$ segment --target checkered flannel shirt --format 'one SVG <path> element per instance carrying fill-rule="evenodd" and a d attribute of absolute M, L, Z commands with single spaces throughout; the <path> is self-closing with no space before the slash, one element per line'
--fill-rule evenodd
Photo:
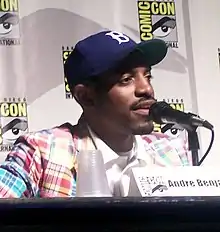
<path fill-rule="evenodd" d="M 11 151 L 7 156 L 6 160 L 0 165 L 0 198 L 12 198 L 53 197 L 74 197 L 76 192 L 76 179 L 77 165 L 76 161 L 77 145 L 79 138 L 72 128 L 74 128 L 71 124 L 67 123 L 61 126 L 46 130 L 42 130 L 37 132 L 29 133 L 18 138 Z M 180 164 L 175 164 L 165 151 L 170 149 L 166 148 L 158 153 L 158 156 L 161 156 L 165 164 L 164 166 L 189 165 L 189 157 L 185 146 L 175 148 L 178 152 Z M 143 136 L 144 142 L 149 144 L 159 139 L 164 138 L 171 139 L 161 134 L 153 134 L 151 135 Z"/>

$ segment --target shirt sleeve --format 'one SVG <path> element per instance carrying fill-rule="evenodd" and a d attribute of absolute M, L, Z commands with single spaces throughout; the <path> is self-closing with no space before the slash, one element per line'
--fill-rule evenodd
<path fill-rule="evenodd" d="M 188 148 L 188 143 L 187 141 L 180 138 L 171 138 L 170 140 L 172 145 L 173 145 L 178 153 L 178 154 L 183 166 L 192 166 L 192 160 L 191 153 Z"/>
<path fill-rule="evenodd" d="M 186 136 L 182 137 L 180 137 L 170 136 L 164 133 L 153 132 L 152 134 L 144 137 L 145 140 L 149 143 L 159 140 L 163 139 L 164 141 L 165 143 L 162 145 L 165 146 L 166 143 L 165 141 L 168 141 L 169 144 L 166 145 L 167 146 L 165 150 L 170 146 L 175 150 L 175 152 L 178 156 L 178 162 L 174 162 L 174 161 L 176 158 L 170 160 L 171 163 L 178 163 L 178 165 L 185 166 L 191 166 L 192 164 L 192 157 L 191 153 L 188 148 L 188 141 Z M 164 150 L 164 147 L 163 148 L 162 150 Z"/>
<path fill-rule="evenodd" d="M 11 151 L 7 156 L 5 161 L 0 166 L 0 198 L 16 198 L 27 197 L 27 198 L 36 196 L 40 179 L 42 172 L 41 154 L 38 146 L 38 142 L 35 136 L 28 133 L 27 135 L 19 137 Z"/>

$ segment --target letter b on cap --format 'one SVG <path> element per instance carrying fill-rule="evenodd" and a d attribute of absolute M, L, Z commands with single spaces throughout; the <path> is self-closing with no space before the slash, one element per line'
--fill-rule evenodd
<path fill-rule="evenodd" d="M 119 32 L 113 31 L 106 33 L 107 36 L 111 36 L 112 38 L 113 39 L 118 41 L 119 43 L 120 44 L 126 42 L 130 41 L 129 40 L 129 38 L 125 35 Z"/>

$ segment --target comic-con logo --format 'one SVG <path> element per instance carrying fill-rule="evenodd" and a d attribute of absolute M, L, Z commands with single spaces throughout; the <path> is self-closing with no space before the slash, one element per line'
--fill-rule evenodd
<path fill-rule="evenodd" d="M 0 45 L 16 45 L 20 44 L 20 39 L 19 20 L 19 11 L 18 0 L 0 0 Z"/>
<path fill-rule="evenodd" d="M 64 65 L 68 57 L 71 53 L 73 49 L 73 47 L 69 48 L 69 47 L 66 48 L 62 47 L 62 53 L 63 65 Z M 70 91 L 69 85 L 68 84 L 67 79 L 64 74 L 65 93 L 66 99 L 72 99 L 72 95 Z"/>
<path fill-rule="evenodd" d="M 155 132 L 164 133 L 170 136 L 175 137 L 180 137 L 180 136 L 184 134 L 182 134 L 183 130 L 181 130 L 174 125 L 168 124 L 158 124 L 154 123 L 154 130 Z M 185 110 L 184 102 L 183 99 L 166 99 L 168 100 L 162 99 L 166 102 L 174 109 L 177 110 L 184 112 Z"/>
<path fill-rule="evenodd" d="M 13 144 L 16 140 L 18 137 L 22 135 L 28 131 L 27 109 L 26 99 L 17 99 L 13 98 L 11 99 L 4 99 L 4 101 L 0 103 L 0 118 L 1 122 L 0 129 L 0 151 L 2 152 L 6 152 L 11 150 Z"/>
<path fill-rule="evenodd" d="M 151 177 L 146 176 L 142 176 L 138 178 L 141 187 L 145 195 L 146 196 L 161 195 L 162 193 L 167 191 L 168 189 L 166 182 L 164 181 L 162 176 L 149 176 Z"/>
<path fill-rule="evenodd" d="M 151 39 L 156 38 L 164 40 L 167 44 L 169 46 L 174 48 L 178 48 L 178 36 L 176 22 L 176 17 L 175 2 L 173 1 L 160 1 L 147 0 L 143 1 L 138 1 L 138 13 L 139 21 L 140 35 L 141 41 L 146 41 Z"/>

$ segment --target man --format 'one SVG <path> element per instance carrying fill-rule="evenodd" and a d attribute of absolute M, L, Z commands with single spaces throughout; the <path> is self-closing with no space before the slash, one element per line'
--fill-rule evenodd
<path fill-rule="evenodd" d="M 98 149 L 102 151 L 110 190 L 113 196 L 127 196 L 130 185 L 129 172 L 132 166 L 138 166 L 155 165 L 164 167 L 168 166 L 189 165 L 189 159 L 184 144 L 180 141 L 172 139 L 164 135 L 153 133 L 153 123 L 149 117 L 149 108 L 155 101 L 153 88 L 151 84 L 151 67 L 163 60 L 167 53 L 167 47 L 163 41 L 155 39 L 137 44 L 127 36 L 113 31 L 104 31 L 90 36 L 82 41 L 78 42 L 65 64 L 64 69 L 72 94 L 77 102 L 82 106 L 83 113 L 77 125 L 73 126 L 69 123 L 50 129 L 27 134 L 19 138 L 15 143 L 13 148 L 0 168 L 0 197 L 15 197 L 68 197 L 75 196 L 76 192 L 77 156 L 81 150 L 93 150 Z"/>

